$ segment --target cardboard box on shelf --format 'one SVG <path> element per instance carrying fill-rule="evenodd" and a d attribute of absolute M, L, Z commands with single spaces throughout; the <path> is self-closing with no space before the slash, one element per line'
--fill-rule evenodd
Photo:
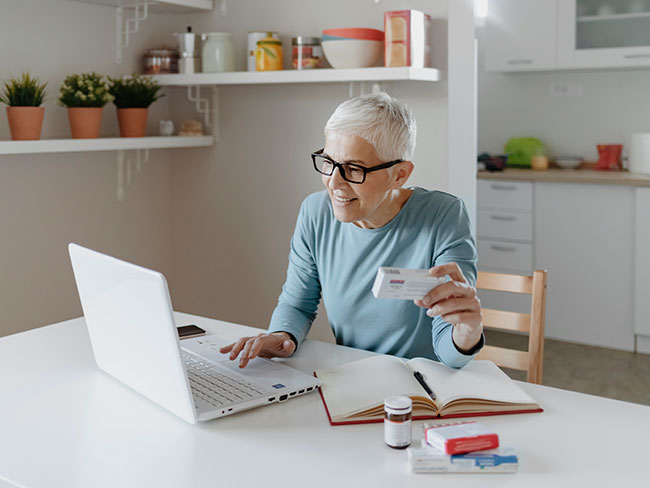
<path fill-rule="evenodd" d="M 407 66 L 420 68 L 431 66 L 431 38 L 430 33 L 431 19 L 429 15 L 417 10 L 401 10 L 384 12 L 385 48 L 385 67 L 403 67 Z"/>

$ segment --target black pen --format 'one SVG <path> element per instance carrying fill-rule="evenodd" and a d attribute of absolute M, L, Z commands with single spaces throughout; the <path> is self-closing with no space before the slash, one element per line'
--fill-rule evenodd
<path fill-rule="evenodd" d="M 423 376 L 419 371 L 414 371 L 414 375 L 416 379 L 424 389 L 429 396 L 430 396 L 432 400 L 436 400 L 436 396 L 435 394 L 427 384 Z"/>

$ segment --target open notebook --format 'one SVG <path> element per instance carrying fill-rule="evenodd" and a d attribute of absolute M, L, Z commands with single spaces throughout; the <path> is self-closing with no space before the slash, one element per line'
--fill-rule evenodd
<path fill-rule="evenodd" d="M 540 405 L 505 374 L 491 361 L 473 360 L 461 369 L 453 369 L 434 361 L 422 358 L 415 358 L 405 362 L 395 356 L 378 355 L 333 368 L 319 369 L 314 373 L 322 382 L 320 393 L 332 425 L 355 423 L 382 422 L 384 417 L 383 404 L 385 398 L 392 395 L 409 396 L 413 402 L 413 419 L 461 417 L 518 413 L 542 412 Z M 437 398 L 433 401 L 414 376 L 414 371 L 419 371 Z"/>

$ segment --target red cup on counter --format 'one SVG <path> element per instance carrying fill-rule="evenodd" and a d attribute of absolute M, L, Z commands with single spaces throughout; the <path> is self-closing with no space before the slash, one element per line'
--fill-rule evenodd
<path fill-rule="evenodd" d="M 599 158 L 594 169 L 601 170 L 612 170 L 616 171 L 622 169 L 621 158 L 622 148 L 622 144 L 599 144 L 597 147 Z"/>

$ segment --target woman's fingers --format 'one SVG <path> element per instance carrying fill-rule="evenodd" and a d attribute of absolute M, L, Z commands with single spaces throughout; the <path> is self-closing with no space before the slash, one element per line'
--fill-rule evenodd
<path fill-rule="evenodd" d="M 421 301 L 423 306 L 427 308 L 431 307 L 441 301 L 453 297 L 466 297 L 471 298 L 477 295 L 474 288 L 462 282 L 450 281 L 438 286 L 427 293 Z"/>
<path fill-rule="evenodd" d="M 429 269 L 429 275 L 436 277 L 442 277 L 446 275 L 450 277 L 452 281 L 467 283 L 467 281 L 465 277 L 457 263 L 453 262 L 435 266 Z"/>

